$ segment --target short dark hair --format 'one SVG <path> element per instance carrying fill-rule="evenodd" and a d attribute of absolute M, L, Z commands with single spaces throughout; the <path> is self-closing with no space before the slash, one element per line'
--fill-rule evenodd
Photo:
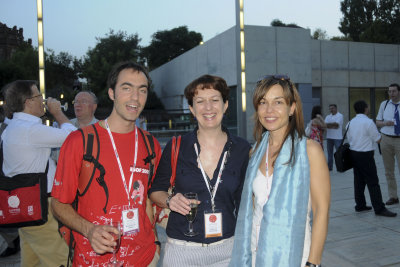
<path fill-rule="evenodd" d="M 206 74 L 194 80 L 188 85 L 186 87 L 184 91 L 185 96 L 190 106 L 193 106 L 193 99 L 196 94 L 198 89 L 214 89 L 220 92 L 224 103 L 229 99 L 230 88 L 228 87 L 226 82 L 223 78 L 216 76 Z"/>
<path fill-rule="evenodd" d="M 329 107 L 334 106 L 336 109 L 337 107 L 337 105 L 335 104 L 329 104 Z"/>
<path fill-rule="evenodd" d="M 366 111 L 365 110 L 368 106 L 368 105 L 364 100 L 360 100 L 355 102 L 353 108 L 354 106 L 354 109 L 357 114 L 362 114 Z"/>
<path fill-rule="evenodd" d="M 396 87 L 398 91 L 400 91 L 400 87 L 399 84 L 395 83 L 391 84 L 390 83 L 389 87 Z"/>
<path fill-rule="evenodd" d="M 37 82 L 32 80 L 17 80 L 6 85 L 2 89 L 2 91 L 5 103 L 4 107 L 5 113 L 7 118 L 12 118 L 12 115 L 16 112 L 23 112 L 24 108 L 25 101 L 32 96 L 32 87 L 37 86 Z"/>
<path fill-rule="evenodd" d="M 311 119 L 317 118 L 316 117 L 318 114 L 321 115 L 322 115 L 321 106 L 317 105 L 318 106 L 315 106 L 312 108 Z"/>
<path fill-rule="evenodd" d="M 130 61 L 126 61 L 124 62 L 120 62 L 114 65 L 110 73 L 109 74 L 107 84 L 108 84 L 108 88 L 110 88 L 115 91 L 115 88 L 120 72 L 126 69 L 132 69 L 138 72 L 142 72 L 146 77 L 148 82 L 148 90 L 150 90 L 151 83 L 151 79 L 146 68 L 134 62 Z"/>

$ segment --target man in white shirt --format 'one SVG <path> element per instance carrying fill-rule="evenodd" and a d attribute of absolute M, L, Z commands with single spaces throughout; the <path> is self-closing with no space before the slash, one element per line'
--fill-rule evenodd
<path fill-rule="evenodd" d="M 348 127 L 347 138 L 350 144 L 351 158 L 353 163 L 354 179 L 354 192 L 356 205 L 355 208 L 356 212 L 371 210 L 372 208 L 366 205 L 365 195 L 364 194 L 365 188 L 367 185 L 372 205 L 377 216 L 395 217 L 397 214 L 387 210 L 383 202 L 374 157 L 375 143 L 379 143 L 381 140 L 381 136 L 376 126 L 372 120 L 367 117 L 369 110 L 367 103 L 361 100 L 354 103 L 354 108 L 357 114 L 348 124 L 346 128 Z"/>
<path fill-rule="evenodd" d="M 400 86 L 397 84 L 391 84 L 388 89 L 389 100 L 386 100 L 381 103 L 376 120 L 376 126 L 381 127 L 380 131 L 382 134 L 381 151 L 385 169 L 385 174 L 387 181 L 389 200 L 385 203 L 388 205 L 398 204 L 399 200 L 397 190 L 397 184 L 395 178 L 395 159 L 396 157 L 398 167 L 400 172 L 400 123 L 395 123 L 396 121 L 400 122 L 399 117 L 400 91 Z"/>
<path fill-rule="evenodd" d="M 342 137 L 342 133 L 343 115 L 337 111 L 337 107 L 336 104 L 330 104 L 329 107 L 331 114 L 327 115 L 325 119 L 325 122 L 327 126 L 327 132 L 326 136 L 327 142 L 328 166 L 329 170 L 332 171 L 333 167 L 333 149 L 335 146 L 335 151 L 337 150 L 341 143 Z"/>
<path fill-rule="evenodd" d="M 6 114 L 12 118 L 2 136 L 4 157 L 3 166 L 3 171 L 6 176 L 10 177 L 24 173 L 39 173 L 45 171 L 47 163 L 49 164 L 48 173 L 47 190 L 49 194 L 52 188 L 55 171 L 55 163 L 48 157 L 50 156 L 51 148 L 60 147 L 69 133 L 76 129 L 62 112 L 60 102 L 52 98 L 47 98 L 47 107 L 49 112 L 61 126 L 60 129 L 46 126 L 42 124 L 41 118 L 44 114 L 44 106 L 42 94 L 39 91 L 35 81 L 29 81 L 19 80 L 6 85 L 3 90 L 5 104 Z M 58 227 L 58 223 L 53 216 L 49 208 L 48 220 L 44 225 L 19 228 L 19 232 L 21 249 L 21 266 L 58 266 L 67 264 L 68 247 L 57 231 Z"/>

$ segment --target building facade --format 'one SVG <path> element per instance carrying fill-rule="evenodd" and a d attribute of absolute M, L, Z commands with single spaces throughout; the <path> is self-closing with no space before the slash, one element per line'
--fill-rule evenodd
<path fill-rule="evenodd" d="M 0 61 L 3 61 L 11 58 L 12 54 L 16 51 L 19 46 L 24 43 L 23 30 L 23 28 L 22 28 L 17 29 L 16 25 L 12 28 L 7 27 L 7 25 L 0 22 Z M 28 38 L 28 43 L 32 45 L 32 40 Z"/>
<path fill-rule="evenodd" d="M 245 125 L 239 126 L 237 119 L 241 114 L 242 105 L 237 96 L 241 94 L 237 86 L 237 65 L 241 62 L 237 59 L 236 36 L 235 26 L 154 70 L 150 74 L 154 84 L 154 90 L 162 101 L 166 109 L 188 109 L 183 93 L 185 86 L 194 79 L 204 74 L 209 74 L 223 77 L 231 89 L 231 94 L 228 115 L 228 125 L 233 131 L 242 132 L 237 127 L 246 127 L 244 139 L 252 140 L 253 122 L 254 109 L 252 103 L 253 90 L 257 81 L 265 75 L 278 74 L 287 74 L 298 88 L 302 99 L 305 122 L 309 121 L 311 114 L 311 110 L 314 105 L 321 105 L 325 116 L 329 113 L 328 106 L 332 103 L 337 104 L 339 111 L 344 115 L 345 123 L 354 116 L 352 105 L 355 101 L 362 99 L 369 103 L 371 108 L 371 118 L 375 117 L 380 102 L 386 98 L 386 90 L 388 85 L 395 82 L 400 84 L 400 45 L 395 45 L 337 41 L 312 40 L 310 30 L 299 28 L 252 26 L 245 25 L 246 99 Z"/>

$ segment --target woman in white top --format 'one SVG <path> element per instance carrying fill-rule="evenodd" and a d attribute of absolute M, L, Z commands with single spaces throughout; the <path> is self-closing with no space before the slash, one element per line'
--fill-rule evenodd
<path fill-rule="evenodd" d="M 253 98 L 253 104 L 256 111 L 254 134 L 256 143 L 252 151 L 247 171 L 235 233 L 235 240 L 233 254 L 230 266 L 296 266 L 320 266 L 328 226 L 330 195 L 330 184 L 329 173 L 325 157 L 320 145 L 316 142 L 305 137 L 301 100 L 296 88 L 287 76 L 281 75 L 263 77 L 257 84 Z M 312 220 L 312 230 L 310 220 Z"/>

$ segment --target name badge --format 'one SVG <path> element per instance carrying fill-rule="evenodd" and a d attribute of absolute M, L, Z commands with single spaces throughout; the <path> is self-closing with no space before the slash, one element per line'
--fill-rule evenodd
<path fill-rule="evenodd" d="M 222 212 L 209 212 L 205 211 L 204 215 L 204 219 L 205 223 L 204 222 L 205 228 L 205 238 L 218 237 L 222 237 L 223 228 L 222 227 Z"/>
<path fill-rule="evenodd" d="M 139 232 L 139 215 L 138 208 L 129 208 L 131 209 L 123 210 L 122 212 L 123 230 L 123 234 L 126 235 L 133 234 Z"/>

